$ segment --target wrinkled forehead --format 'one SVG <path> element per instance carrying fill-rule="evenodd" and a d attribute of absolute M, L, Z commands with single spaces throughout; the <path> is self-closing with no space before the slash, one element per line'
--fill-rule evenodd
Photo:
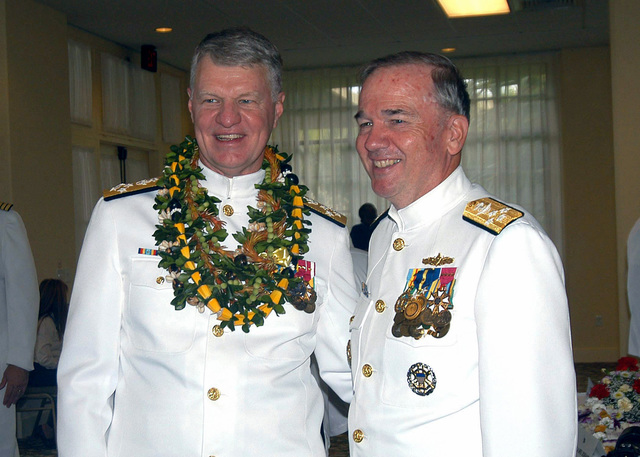
<path fill-rule="evenodd" d="M 394 104 L 413 103 L 436 103 L 434 85 L 431 75 L 432 67 L 416 64 L 407 64 L 378 68 L 364 81 L 359 100 L 359 108 L 362 109 L 370 105 L 390 105 L 381 109 L 394 109 Z"/>

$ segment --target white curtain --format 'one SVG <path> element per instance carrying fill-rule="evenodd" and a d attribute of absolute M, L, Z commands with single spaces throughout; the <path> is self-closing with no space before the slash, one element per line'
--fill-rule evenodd
<path fill-rule="evenodd" d="M 359 222 L 358 210 L 362 203 L 371 202 L 377 207 L 379 213 L 387 209 L 387 202 L 372 192 L 368 177 L 361 164 L 355 148 L 357 132 L 354 116 L 357 110 L 359 89 L 356 68 L 288 72 L 284 74 L 285 110 L 278 127 L 273 133 L 271 142 L 285 152 L 294 153 L 293 169 L 303 183 L 309 187 L 311 197 L 341 213 L 347 215 L 350 226 Z"/>
<path fill-rule="evenodd" d="M 91 61 L 91 47 L 71 40 L 68 40 L 68 47 L 69 71 L 69 82 L 71 121 L 90 126 L 92 125 L 92 84 Z"/>
<path fill-rule="evenodd" d="M 156 120 L 157 114 L 155 81 L 154 74 L 148 71 L 137 68 L 130 67 L 130 76 L 132 81 L 131 88 L 131 125 L 130 127 L 131 135 L 137 138 L 153 141 L 156 136 Z"/>
<path fill-rule="evenodd" d="M 552 57 L 540 55 L 520 58 L 463 60 L 457 61 L 467 82 L 471 99 L 471 128 L 462 156 L 464 169 L 471 180 L 480 183 L 502 200 L 521 205 L 534 214 L 562 252 L 562 213 L 560 188 L 561 180 L 558 122 Z M 286 72 L 284 76 L 285 111 L 278 128 L 273 132 L 272 141 L 284 151 L 294 153 L 294 170 L 309 188 L 313 197 L 348 216 L 350 226 L 359 222 L 358 209 L 365 202 L 374 203 L 380 214 L 389 204 L 371 191 L 369 179 L 359 161 L 355 147 L 357 132 L 355 118 L 359 90 L 357 78 L 358 67 L 341 69 Z"/>
<path fill-rule="evenodd" d="M 98 174 L 98 166 L 94 149 L 87 147 L 74 146 L 72 149 L 72 160 L 73 174 L 75 222 L 76 254 L 79 254 L 86 230 L 93 208 L 95 204 L 101 196 L 100 182 L 97 178 Z"/>
<path fill-rule="evenodd" d="M 167 143 L 180 143 L 182 140 L 181 115 L 183 108 L 180 93 L 180 81 L 177 77 L 164 73 L 161 76 L 161 95 L 162 113 L 163 141 Z"/>
<path fill-rule="evenodd" d="M 129 135 L 137 138 L 154 141 L 156 133 L 156 118 L 157 114 L 155 80 L 154 74 L 134 67 L 131 63 L 103 52 L 101 59 L 102 71 L 102 88 L 103 128 L 106 132 Z"/>
<path fill-rule="evenodd" d="M 470 60 L 457 62 L 467 83 L 471 99 L 471 122 L 469 135 L 462 156 L 463 167 L 470 179 L 483 185 L 487 190 L 503 200 L 521 205 L 535 216 L 562 252 L 562 209 L 559 122 L 553 67 L 553 55 L 533 55 L 532 56 Z"/>

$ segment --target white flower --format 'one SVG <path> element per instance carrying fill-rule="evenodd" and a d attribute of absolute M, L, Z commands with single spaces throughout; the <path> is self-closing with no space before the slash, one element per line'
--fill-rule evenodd
<path fill-rule="evenodd" d="M 171 247 L 180 244 L 176 241 L 174 242 L 165 240 L 160 243 L 159 248 L 162 251 L 169 251 L 169 250 Z"/>
<path fill-rule="evenodd" d="M 618 391 L 621 392 L 627 393 L 632 391 L 632 387 L 627 384 L 622 384 L 624 385 L 621 385 Z"/>
<path fill-rule="evenodd" d="M 609 376 L 605 376 L 602 380 L 602 384 L 609 385 L 611 382 L 611 378 Z"/>
<path fill-rule="evenodd" d="M 612 418 L 607 416 L 602 418 L 599 423 L 608 427 L 610 429 L 613 423 L 613 422 Z"/>
<path fill-rule="evenodd" d="M 633 403 L 626 397 L 624 397 L 619 399 L 617 403 L 620 410 L 624 411 L 625 412 L 631 411 L 633 408 Z"/>
<path fill-rule="evenodd" d="M 627 379 L 632 377 L 632 373 L 628 371 L 623 371 L 619 373 L 621 377 L 625 378 Z"/>
<path fill-rule="evenodd" d="M 625 397 L 624 393 L 619 390 L 617 392 L 613 393 L 612 397 L 619 400 L 620 399 L 625 398 Z"/>
<path fill-rule="evenodd" d="M 164 220 L 172 218 L 170 216 L 169 208 L 168 210 L 168 208 L 159 212 L 158 219 L 161 224 L 162 222 L 163 224 Z"/>
<path fill-rule="evenodd" d="M 158 191 L 158 195 L 163 196 L 165 196 L 169 194 L 169 190 L 167 188 L 163 188 L 159 190 Z"/>
<path fill-rule="evenodd" d="M 594 437 L 600 440 L 604 440 L 606 437 L 607 436 L 606 433 L 602 432 L 597 432 L 593 434 Z"/>

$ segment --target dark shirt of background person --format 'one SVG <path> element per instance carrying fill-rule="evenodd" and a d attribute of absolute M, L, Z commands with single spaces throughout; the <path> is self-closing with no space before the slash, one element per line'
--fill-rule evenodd
<path fill-rule="evenodd" d="M 368 251 L 369 242 L 373 229 L 373 223 L 377 216 L 377 209 L 372 203 L 364 203 L 359 209 L 359 216 L 362 222 L 353 226 L 350 234 L 353 245 L 356 248 Z"/>

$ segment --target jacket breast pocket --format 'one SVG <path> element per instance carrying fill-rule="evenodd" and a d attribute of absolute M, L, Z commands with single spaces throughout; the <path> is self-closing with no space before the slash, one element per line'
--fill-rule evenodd
<path fill-rule="evenodd" d="M 285 314 L 277 316 L 274 311 L 265 319 L 263 327 L 253 328 L 244 340 L 246 352 L 256 358 L 288 361 L 297 360 L 304 360 L 309 357 L 313 350 L 320 309 L 324 304 L 329 289 L 323 280 L 316 278 L 315 290 L 317 295 L 316 300 L 316 309 L 312 314 L 298 309 L 288 303 L 284 303 Z"/>
<path fill-rule="evenodd" d="M 451 362 L 459 359 L 457 351 L 459 351 L 458 342 L 459 324 L 454 315 L 450 328 L 445 336 L 438 338 L 426 333 L 420 339 L 404 336 L 398 337 L 394 336 L 390 327 L 386 332 L 383 353 L 383 360 L 384 370 L 380 373 L 382 377 L 382 401 L 386 404 L 406 408 L 410 408 L 428 404 L 438 404 L 443 390 L 448 390 L 447 385 L 451 385 L 452 381 L 442 377 L 449 374 L 449 369 L 442 371 Z"/>
<path fill-rule="evenodd" d="M 158 267 L 159 257 L 132 257 L 129 290 L 129 298 L 124 315 L 125 319 L 123 330 L 125 336 L 135 348 L 145 351 L 171 353 L 184 352 L 191 348 L 195 335 L 198 313 L 196 308 L 187 305 L 184 309 L 177 311 L 171 302 L 174 296 L 171 282 L 165 279 L 167 271 Z"/>

